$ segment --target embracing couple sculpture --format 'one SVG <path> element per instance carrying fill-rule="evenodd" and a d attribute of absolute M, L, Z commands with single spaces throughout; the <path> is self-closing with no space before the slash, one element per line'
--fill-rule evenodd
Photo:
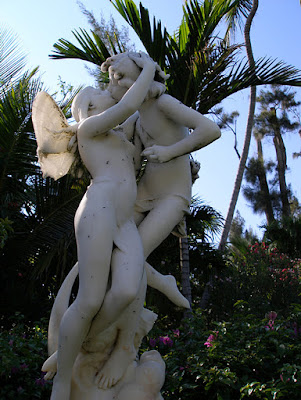
<path fill-rule="evenodd" d="M 33 121 L 38 144 L 38 155 L 43 173 L 57 179 L 67 173 L 76 156 L 76 145 L 80 157 L 91 176 L 91 182 L 77 210 L 74 221 L 78 255 L 78 262 L 69 273 L 58 294 L 52 312 L 49 329 L 49 359 L 42 365 L 48 379 L 55 375 L 51 400 L 83 399 L 94 400 L 126 400 L 161 399 L 160 390 L 164 381 L 164 362 L 156 351 L 145 352 L 140 360 L 136 359 L 141 340 L 151 328 L 156 318 L 152 312 L 143 308 L 147 284 L 159 290 L 178 306 L 189 307 L 189 303 L 178 290 L 173 276 L 160 274 L 146 262 L 147 257 L 175 228 L 189 211 L 192 180 L 189 153 L 207 145 L 221 136 L 216 124 L 165 93 L 164 81 L 167 77 L 157 64 L 144 53 L 123 53 L 109 58 L 102 66 L 102 70 L 109 72 L 110 83 L 106 91 L 88 87 L 79 92 L 72 103 L 72 114 L 78 124 L 69 126 L 50 96 L 43 92 L 37 95 L 33 108 Z M 79 288 L 75 301 L 68 307 L 70 291 L 78 272 Z M 147 158 L 144 173 L 136 185 L 136 172 L 141 168 L 141 157 Z"/>

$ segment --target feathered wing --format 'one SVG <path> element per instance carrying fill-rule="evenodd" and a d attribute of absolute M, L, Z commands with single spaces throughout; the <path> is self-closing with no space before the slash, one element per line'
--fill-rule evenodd
<path fill-rule="evenodd" d="M 52 97 L 47 93 L 43 91 L 37 94 L 33 103 L 32 114 L 32 119 L 36 138 L 38 146 L 37 149 L 37 153 L 42 172 L 44 177 L 51 177 L 56 180 L 60 178 L 68 173 L 75 159 L 74 153 L 68 150 L 68 144 L 73 134 L 67 131 L 69 127 L 68 123 L 64 115 Z M 59 131 L 63 133 L 54 133 Z M 66 132 L 62 131 L 66 128 Z"/>

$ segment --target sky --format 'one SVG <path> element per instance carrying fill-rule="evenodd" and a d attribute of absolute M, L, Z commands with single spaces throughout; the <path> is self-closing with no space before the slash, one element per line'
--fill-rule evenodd
<path fill-rule="evenodd" d="M 9 1 L 1 0 L 0 26 L 11 30 L 18 36 L 20 44 L 27 56 L 27 69 L 39 66 L 39 71 L 46 88 L 52 93 L 58 90 L 58 76 L 69 85 L 94 85 L 93 79 L 89 74 L 84 63 L 78 60 L 50 60 L 49 55 L 53 49 L 53 44 L 61 38 L 67 39 L 76 44 L 72 31 L 79 28 L 90 29 L 88 22 L 75 0 L 53 0 L 49 3 L 38 0 L 19 0 Z M 254 20 L 251 31 L 251 37 L 255 59 L 267 56 L 277 59 L 301 69 L 301 9 L 299 0 L 259 0 L 259 8 Z M 193 194 L 217 210 L 226 218 L 238 165 L 238 159 L 233 148 L 234 138 L 231 132 L 223 130 L 221 139 L 193 154 L 194 158 L 201 163 L 200 176 L 193 188 Z M 170 33 L 174 32 L 181 22 L 183 0 L 142 0 L 142 3 L 156 19 L 160 19 Z M 301 142 L 299 134 L 286 134 L 284 139 L 287 150 L 288 165 L 287 180 L 292 186 L 293 192 L 301 203 L 301 181 L 300 177 L 301 159 L 292 159 L 292 153 L 301 151 Z M 230 112 L 237 110 L 240 114 L 237 123 L 238 148 L 241 152 L 244 137 L 249 101 L 249 89 L 228 98 L 222 105 L 225 111 Z M 266 222 L 264 216 L 254 215 L 250 206 L 241 193 L 236 208 L 246 222 L 246 228 L 250 227 L 260 236 L 262 231 L 260 227 Z M 126 24 L 108 0 L 81 0 L 87 9 L 93 11 L 96 17 L 102 14 L 108 20 L 111 14 L 119 26 Z M 271 138 L 264 141 L 264 153 L 267 158 L 275 158 Z M 144 50 L 134 32 L 130 31 L 130 38 L 135 44 L 137 50 Z M 296 98 L 301 101 L 301 88 L 293 88 L 297 93 Z M 252 142 L 249 156 L 255 155 L 255 146 Z M 235 39 L 238 43 L 242 41 L 238 31 Z"/>

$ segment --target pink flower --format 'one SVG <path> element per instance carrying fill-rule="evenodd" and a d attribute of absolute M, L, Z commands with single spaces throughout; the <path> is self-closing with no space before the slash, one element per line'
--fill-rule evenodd
<path fill-rule="evenodd" d="M 11 339 L 9 342 L 9 346 L 13 346 L 14 341 Z"/>
<path fill-rule="evenodd" d="M 156 339 L 152 339 L 152 337 L 149 341 L 149 345 L 152 347 L 155 347 L 157 342 Z"/>
<path fill-rule="evenodd" d="M 265 329 L 268 330 L 274 330 L 274 321 L 271 320 L 267 323 L 269 324 L 265 326 Z"/>
<path fill-rule="evenodd" d="M 219 331 L 214 331 L 214 333 L 209 335 L 209 337 L 208 337 L 206 342 L 203 344 L 208 348 L 213 346 L 213 344 L 212 344 L 217 338 Z"/>
<path fill-rule="evenodd" d="M 179 329 L 175 329 L 177 330 L 173 330 L 173 333 L 175 337 L 179 337 L 180 336 L 180 332 Z"/>
<path fill-rule="evenodd" d="M 170 337 L 166 335 L 166 336 L 163 337 L 163 344 L 165 345 L 169 345 L 167 346 L 172 347 L 173 343 L 172 339 L 168 338 Z"/>

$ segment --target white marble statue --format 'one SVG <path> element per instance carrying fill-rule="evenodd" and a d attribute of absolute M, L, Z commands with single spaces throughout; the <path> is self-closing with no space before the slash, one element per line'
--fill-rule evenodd
<path fill-rule="evenodd" d="M 148 161 L 142 177 L 139 182 L 134 217 L 142 240 L 145 259 L 149 256 L 156 247 L 178 226 L 189 211 L 191 199 L 192 173 L 192 168 L 189 158 L 189 153 L 201 149 L 220 137 L 220 129 L 215 123 L 194 110 L 186 106 L 176 99 L 166 94 L 164 82 L 168 77 L 158 70 L 154 82 L 148 96 L 131 119 L 134 124 L 134 141 L 136 149 L 140 149 L 142 157 L 146 157 Z M 101 67 L 104 72 L 109 70 L 110 84 L 108 89 L 114 99 L 119 100 L 139 76 L 140 71 L 126 52 L 109 58 Z M 183 307 L 189 307 L 177 289 L 174 279 L 171 275 L 161 275 L 146 262 L 145 267 L 148 285 L 161 291 L 176 304 Z M 97 323 L 93 327 L 93 333 L 97 333 Z M 185 235 L 180 225 L 179 235 Z"/>
<path fill-rule="evenodd" d="M 168 77 L 158 69 L 153 83 L 146 99 L 139 108 L 139 112 L 131 117 L 131 122 L 134 126 L 133 132 L 136 151 L 140 149 L 139 153 L 148 160 L 142 177 L 139 182 L 134 217 L 142 240 L 145 260 L 149 255 L 181 222 L 185 214 L 189 213 L 191 198 L 192 174 L 189 153 L 204 147 L 220 137 L 220 129 L 215 123 L 194 110 L 186 106 L 176 99 L 166 94 L 164 82 Z M 126 52 L 109 58 L 101 67 L 104 72 L 109 71 L 110 83 L 108 89 L 114 99 L 119 101 L 127 90 L 136 80 L 141 71 Z M 180 306 L 189 308 L 189 304 L 177 289 L 175 280 L 173 276 L 160 274 L 146 262 L 145 267 L 148 285 L 162 292 L 176 304 Z M 93 336 L 98 333 L 97 320 L 99 319 L 97 315 L 90 332 Z M 180 227 L 179 234 L 186 235 Z"/>
<path fill-rule="evenodd" d="M 134 84 L 117 104 L 109 92 L 88 88 L 79 94 L 73 105 L 73 109 L 78 109 L 79 124 L 71 127 L 62 126 L 60 130 L 51 133 L 59 138 L 68 136 L 76 131 L 80 157 L 91 174 L 92 179 L 75 215 L 75 230 L 78 254 L 79 288 L 76 299 L 64 314 L 60 324 L 57 355 L 57 370 L 52 391 L 51 400 L 65 400 L 70 398 L 72 368 L 91 326 L 92 319 L 99 312 L 98 334 L 109 327 L 136 298 L 143 280 L 143 271 L 144 255 L 140 237 L 133 219 L 133 209 L 136 198 L 136 183 L 133 160 L 134 147 L 127 139 L 121 129 L 113 129 L 133 114 L 141 104 L 147 95 L 155 73 L 156 65 L 149 57 L 141 54 L 129 56 L 142 70 Z M 100 386 L 106 388 L 116 384 L 123 375 L 128 365 L 135 359 L 136 353 L 133 343 L 133 325 L 123 324 L 124 329 L 120 330 L 113 353 L 103 367 L 99 379 Z M 33 119 L 35 131 L 39 130 L 36 116 L 39 106 L 33 109 Z M 106 293 L 110 273 L 111 275 L 111 286 L 107 294 Z M 52 152 L 43 148 L 41 151 L 46 154 Z M 118 358 L 118 362 L 111 361 Z"/>
<path fill-rule="evenodd" d="M 84 398 L 88 400 L 161 400 L 160 390 L 164 381 L 164 364 L 158 352 L 148 352 L 139 360 L 135 359 L 141 341 L 154 324 L 155 316 L 143 307 L 145 296 L 147 274 L 147 284 L 159 290 L 178 306 L 189 307 L 189 303 L 179 291 L 173 276 L 160 274 L 145 261 L 151 252 L 179 225 L 185 214 L 189 212 L 192 178 L 189 153 L 207 145 L 220 136 L 220 131 L 216 124 L 165 93 L 165 75 L 157 65 L 145 55 L 133 53 L 125 53 L 109 58 L 102 66 L 103 71 L 109 70 L 110 83 L 107 92 L 87 87 L 77 95 L 72 106 L 72 113 L 78 124 L 70 127 L 62 114 L 57 118 L 59 110 L 48 94 L 42 92 L 33 106 L 33 119 L 38 145 L 38 155 L 43 173 L 56 179 L 67 173 L 75 159 L 76 145 L 82 160 L 92 176 L 91 183 L 75 215 L 75 228 L 78 250 L 78 261 L 62 285 L 53 308 L 49 328 L 49 358 L 42 366 L 47 378 L 55 377 L 51 400 L 67 399 L 76 400 Z M 140 168 L 141 156 L 148 160 L 137 190 L 133 161 L 133 157 L 136 162 L 136 170 Z M 73 304 L 68 308 L 71 286 L 79 270 L 79 292 Z"/>

